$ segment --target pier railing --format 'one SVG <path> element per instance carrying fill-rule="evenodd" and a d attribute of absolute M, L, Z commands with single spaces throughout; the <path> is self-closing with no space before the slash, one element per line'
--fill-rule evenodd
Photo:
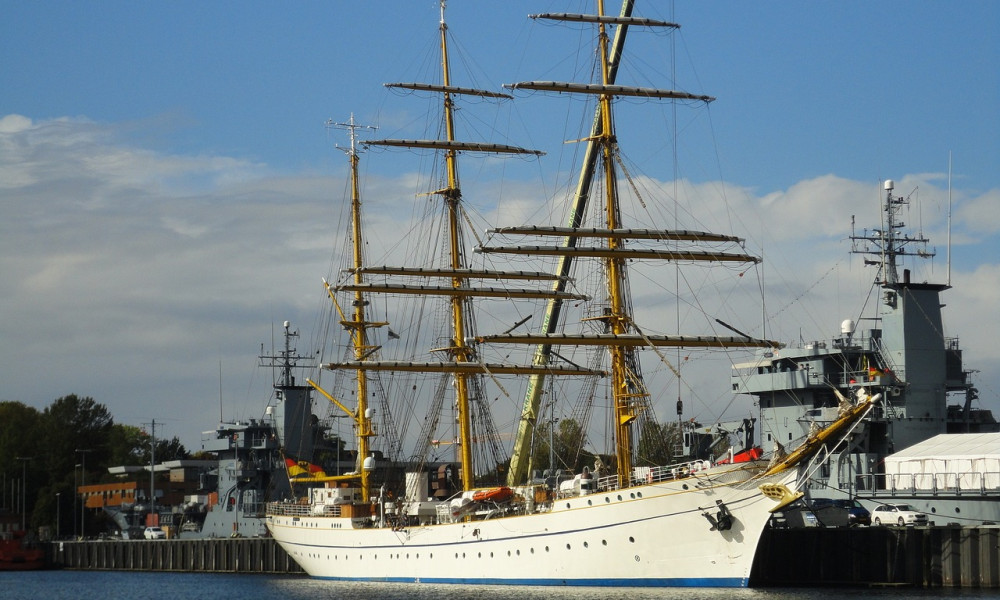
<path fill-rule="evenodd" d="M 967 495 L 993 495 L 1000 498 L 1000 471 L 954 472 L 929 472 L 858 475 L 858 492 L 885 491 L 892 493 L 903 493 L 911 495 L 934 495 L 938 494 Z"/>

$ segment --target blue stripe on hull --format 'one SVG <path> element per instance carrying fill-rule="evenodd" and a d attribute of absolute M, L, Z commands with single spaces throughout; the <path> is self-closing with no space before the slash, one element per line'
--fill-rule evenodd
<path fill-rule="evenodd" d="M 748 587 L 748 578 L 658 578 L 636 579 L 526 579 L 460 578 L 401 578 L 394 577 L 374 578 L 334 577 L 313 577 L 316 579 L 342 581 L 361 581 L 395 583 L 458 584 L 473 585 L 505 585 L 538 586 L 597 587 L 696 587 L 741 588 Z"/>

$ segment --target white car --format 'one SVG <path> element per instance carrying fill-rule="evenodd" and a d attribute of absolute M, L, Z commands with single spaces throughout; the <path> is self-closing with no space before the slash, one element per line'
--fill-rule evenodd
<path fill-rule="evenodd" d="M 144 538 L 148 540 L 161 539 L 166 539 L 166 532 L 162 528 L 158 527 L 146 527 L 144 531 Z"/>
<path fill-rule="evenodd" d="M 871 515 L 873 525 L 896 525 L 900 526 L 913 525 L 925 525 L 929 522 L 926 514 L 918 511 L 908 504 L 883 504 L 875 508 Z"/>

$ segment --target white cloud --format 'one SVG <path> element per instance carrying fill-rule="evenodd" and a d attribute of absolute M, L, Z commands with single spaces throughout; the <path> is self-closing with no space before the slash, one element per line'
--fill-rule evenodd
<path fill-rule="evenodd" d="M 108 406 L 119 422 L 135 424 L 154 418 L 167 420 L 167 433 L 197 448 L 198 432 L 211 428 L 218 417 L 218 369 L 224 363 L 224 416 L 258 417 L 268 399 L 270 380 L 255 368 L 258 344 L 271 338 L 271 324 L 287 319 L 303 330 L 303 350 L 323 335 L 319 314 L 327 309 L 320 279 L 341 267 L 332 257 L 344 249 L 344 180 L 315 173 L 274 173 L 264 165 L 227 156 L 183 156 L 154 151 L 125 142 L 115 127 L 80 119 L 36 121 L 10 114 L 0 119 L 0 294 L 5 306 L 0 328 L 1 400 L 21 400 L 40 408 L 65 393 L 89 395 Z M 655 198 L 668 197 L 675 189 L 698 220 L 684 218 L 687 227 L 725 231 L 748 237 L 750 251 L 765 255 L 767 335 L 783 340 L 822 339 L 836 332 L 841 319 L 857 314 L 874 275 L 847 256 L 851 214 L 859 227 L 878 224 L 879 184 L 825 175 L 759 197 L 745 187 L 636 179 Z M 967 361 L 996 366 L 1000 360 L 988 326 L 1000 281 L 996 250 L 979 252 L 976 264 L 955 265 L 955 289 L 946 293 L 948 332 L 962 336 Z M 364 182 L 367 234 L 372 262 L 386 262 L 382 248 L 404 253 L 410 216 L 423 210 L 425 199 L 414 196 L 416 175 L 406 173 L 395 179 L 372 178 Z M 528 183 L 514 183 L 476 197 L 484 219 L 519 225 L 546 219 L 561 226 L 563 203 Z M 760 311 L 753 269 L 742 278 L 736 271 L 685 281 L 692 290 L 720 293 L 719 301 L 698 308 L 759 333 Z M 975 194 L 956 193 L 955 239 L 982 239 L 997 231 L 998 190 Z M 936 233 L 945 231 L 947 195 L 939 174 L 903 176 L 897 183 L 897 192 L 918 189 L 923 210 L 908 215 Z M 728 369 L 723 365 L 697 387 L 707 403 L 728 404 Z M 637 271 L 632 285 L 639 296 L 666 302 L 657 281 Z M 662 309 L 640 313 L 649 330 L 666 329 L 666 303 Z M 982 389 L 1000 389 L 992 372 Z"/>

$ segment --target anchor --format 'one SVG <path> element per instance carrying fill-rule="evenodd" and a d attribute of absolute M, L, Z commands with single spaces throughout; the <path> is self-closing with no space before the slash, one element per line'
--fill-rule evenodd
<path fill-rule="evenodd" d="M 719 510 L 713 515 L 707 511 L 702 513 L 705 518 L 712 524 L 710 531 L 722 531 L 731 530 L 733 523 L 733 517 L 722 500 L 716 500 L 716 504 Z"/>

